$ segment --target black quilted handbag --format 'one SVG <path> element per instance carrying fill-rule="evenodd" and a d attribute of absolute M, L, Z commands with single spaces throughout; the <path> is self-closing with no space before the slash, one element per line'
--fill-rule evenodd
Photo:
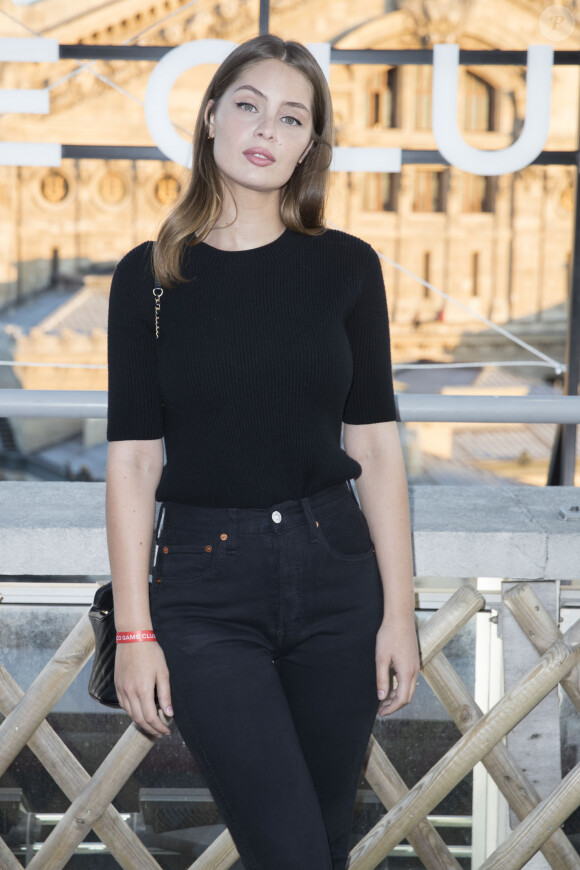
<path fill-rule="evenodd" d="M 116 631 L 114 617 L 112 583 L 108 582 L 98 588 L 95 594 L 93 604 L 89 611 L 89 616 L 95 637 L 95 651 L 88 686 L 88 691 L 91 697 L 106 706 L 120 708 L 114 683 L 114 675 L 116 644 Z"/>
<path fill-rule="evenodd" d="M 112 584 L 110 581 L 98 587 L 88 615 L 95 635 L 95 651 L 88 686 L 89 695 L 103 705 L 115 708 L 120 708 L 114 683 L 114 675 L 116 644 L 116 630 L 114 618 L 114 606 Z M 155 535 L 153 536 L 150 554 L 150 574 L 153 570 L 157 551 L 157 539 L 160 529 L 159 522 L 162 515 L 160 511 L 157 517 Z"/>

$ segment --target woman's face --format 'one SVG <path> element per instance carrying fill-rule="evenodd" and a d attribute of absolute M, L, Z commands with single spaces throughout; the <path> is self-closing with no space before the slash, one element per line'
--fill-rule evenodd
<path fill-rule="evenodd" d="M 205 114 L 207 132 L 214 140 L 213 151 L 216 165 L 234 194 L 236 187 L 263 192 L 278 190 L 286 184 L 299 161 L 303 160 L 312 145 L 312 85 L 300 71 L 277 59 L 267 59 L 247 67 L 224 93 L 214 110 L 214 101 L 209 101 Z"/>

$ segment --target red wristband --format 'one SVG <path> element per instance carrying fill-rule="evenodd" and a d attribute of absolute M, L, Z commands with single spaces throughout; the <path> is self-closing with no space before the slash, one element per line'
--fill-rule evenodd
<path fill-rule="evenodd" d="M 156 636 L 152 630 L 140 630 L 142 631 L 120 632 L 116 632 L 116 643 L 131 643 L 149 641 L 156 641 Z"/>

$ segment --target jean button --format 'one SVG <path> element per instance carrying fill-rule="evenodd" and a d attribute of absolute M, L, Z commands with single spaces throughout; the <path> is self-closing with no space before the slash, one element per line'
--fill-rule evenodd
<path fill-rule="evenodd" d="M 272 516 L 272 520 L 277 523 L 281 522 L 282 517 L 279 511 L 274 511 L 271 516 Z"/>

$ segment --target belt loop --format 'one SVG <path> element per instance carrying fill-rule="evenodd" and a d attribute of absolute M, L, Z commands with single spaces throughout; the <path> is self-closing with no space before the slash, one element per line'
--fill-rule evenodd
<path fill-rule="evenodd" d="M 158 539 L 161 533 L 163 527 L 165 515 L 166 507 L 164 502 L 162 502 L 159 510 L 157 522 L 156 533 L 156 538 Z"/>
<path fill-rule="evenodd" d="M 355 493 L 352 483 L 350 479 L 348 479 L 347 482 L 348 487 L 353 498 L 357 505 L 358 506 L 360 506 L 359 503 L 357 496 Z"/>
<path fill-rule="evenodd" d="M 152 576 L 155 571 L 157 564 L 157 560 L 159 548 L 159 539 L 163 526 L 165 511 L 165 503 L 162 502 L 159 508 L 153 536 L 150 558 L 149 572 Z"/>
<path fill-rule="evenodd" d="M 228 508 L 229 522 L 228 538 L 226 548 L 226 554 L 232 554 L 236 552 L 238 517 L 238 510 L 235 508 Z"/>
<path fill-rule="evenodd" d="M 318 527 L 313 515 L 312 509 L 308 497 L 302 497 L 300 500 L 302 506 L 305 514 L 310 525 L 310 542 L 313 543 L 317 542 L 318 538 Z"/>

